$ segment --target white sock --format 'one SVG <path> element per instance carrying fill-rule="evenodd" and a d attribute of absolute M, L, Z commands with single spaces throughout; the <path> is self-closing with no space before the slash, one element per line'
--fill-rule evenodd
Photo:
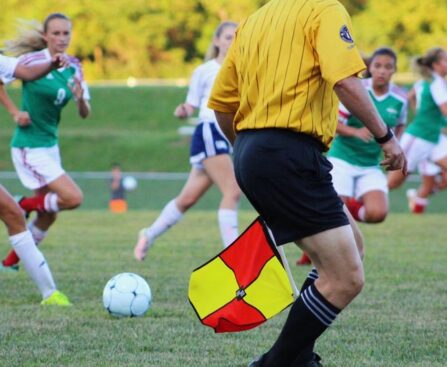
<path fill-rule="evenodd" d="M 26 231 L 9 237 L 12 246 L 23 264 L 25 269 L 39 289 L 43 299 L 47 298 L 56 290 L 56 286 L 47 263 L 43 255 L 36 246 L 32 236 L 31 231 Z"/>
<path fill-rule="evenodd" d="M 59 208 L 57 203 L 58 199 L 58 197 L 56 193 L 50 193 L 52 192 L 45 194 L 44 203 L 44 208 L 46 212 L 51 213 L 55 213 L 59 212 Z"/>
<path fill-rule="evenodd" d="M 174 225 L 183 217 L 183 213 L 178 209 L 175 203 L 175 198 L 166 205 L 159 216 L 153 224 L 148 228 L 147 228 L 146 232 L 149 238 L 153 240 L 158 237 L 165 232 Z"/>
<path fill-rule="evenodd" d="M 227 209 L 218 209 L 218 221 L 221 235 L 223 243 L 225 248 L 229 246 L 238 236 L 238 215 L 237 210 Z"/>
<path fill-rule="evenodd" d="M 415 203 L 422 206 L 427 206 L 429 202 L 430 201 L 426 198 L 422 198 L 416 195 L 414 198 Z"/>
<path fill-rule="evenodd" d="M 39 228 L 35 225 L 35 221 L 33 221 L 28 224 L 28 228 L 31 233 L 36 245 L 38 246 L 43 240 L 47 235 L 49 233 L 46 231 L 44 231 Z"/>
<path fill-rule="evenodd" d="M 365 220 L 366 215 L 366 211 L 364 206 L 363 206 L 361 207 L 360 207 L 358 212 L 358 216 L 360 220 L 360 221 L 364 222 Z"/>

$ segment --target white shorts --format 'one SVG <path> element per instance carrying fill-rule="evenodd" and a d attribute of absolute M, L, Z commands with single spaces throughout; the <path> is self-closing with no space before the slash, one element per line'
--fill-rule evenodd
<path fill-rule="evenodd" d="M 64 169 L 62 168 L 59 148 L 57 145 L 52 147 L 36 148 L 12 148 L 11 150 L 12 160 L 22 185 L 31 190 L 35 190 L 45 186 L 57 179 L 65 173 Z"/>
<path fill-rule="evenodd" d="M 329 160 L 333 166 L 331 173 L 334 187 L 339 196 L 353 197 L 357 199 L 361 197 L 368 192 L 373 191 L 381 191 L 387 194 L 388 192 L 387 180 L 385 175 L 379 167 L 362 167 L 351 164 L 343 160 L 329 156 Z"/>
<path fill-rule="evenodd" d="M 437 145 L 433 148 L 429 158 L 429 160 L 425 160 L 418 165 L 419 172 L 421 175 L 432 176 L 439 174 L 443 170 L 439 166 L 434 163 L 442 159 L 447 157 L 447 135 L 441 133 L 440 139 Z"/>
<path fill-rule="evenodd" d="M 424 139 L 419 138 L 405 132 L 400 139 L 400 144 L 406 156 L 407 160 L 407 168 L 409 172 L 415 172 L 420 162 L 429 159 L 436 144 L 428 141 Z"/>

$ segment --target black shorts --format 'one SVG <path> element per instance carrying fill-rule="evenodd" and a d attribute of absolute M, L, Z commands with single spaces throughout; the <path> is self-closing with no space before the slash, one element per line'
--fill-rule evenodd
<path fill-rule="evenodd" d="M 246 130 L 238 133 L 234 146 L 234 159 L 236 178 L 241 189 L 272 231 L 277 245 L 281 245 L 334 228 L 349 224 L 349 220 L 343 210 L 343 204 L 333 187 L 330 172 L 332 165 L 322 153 L 324 148 L 322 144 L 311 136 L 284 129 L 262 129 L 260 130 Z"/>

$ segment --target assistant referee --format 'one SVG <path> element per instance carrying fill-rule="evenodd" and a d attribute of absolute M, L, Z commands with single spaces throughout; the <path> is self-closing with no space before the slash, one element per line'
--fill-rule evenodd
<path fill-rule="evenodd" d="M 309 255 L 318 272 L 315 282 L 307 282 L 307 286 L 293 305 L 283 329 L 271 349 L 249 365 L 273 367 L 321 366 L 319 358 L 313 351 L 314 341 L 327 329 L 337 316 L 360 292 L 364 283 L 363 266 L 347 216 L 331 182 L 331 164 L 323 154 L 329 147 L 334 136 L 337 122 L 338 99 L 365 124 L 382 147 L 385 157 L 382 163 L 388 170 L 401 169 L 406 175 L 406 159 L 396 139 L 379 116 L 357 76 L 365 67 L 351 34 L 351 21 L 344 7 L 337 0 L 272 0 L 252 15 L 238 28 L 235 40 L 216 80 L 208 106 L 215 111 L 220 127 L 234 146 L 234 155 L 236 178 L 242 190 L 270 228 L 278 245 L 294 241 Z"/>

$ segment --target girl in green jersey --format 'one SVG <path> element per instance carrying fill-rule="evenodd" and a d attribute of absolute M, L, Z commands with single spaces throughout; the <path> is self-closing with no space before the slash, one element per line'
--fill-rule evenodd
<path fill-rule="evenodd" d="M 434 162 L 444 170 L 447 170 L 447 156 L 441 157 L 434 157 L 434 149 L 440 141 L 441 130 L 444 125 L 447 114 L 447 81 L 444 79 L 447 75 L 447 52 L 442 48 L 433 48 L 424 56 L 416 59 L 416 66 L 423 78 L 415 84 L 409 94 L 410 98 L 410 103 L 415 106 L 415 117 L 406 130 L 401 139 L 401 145 L 407 157 L 408 167 L 408 172 L 414 172 L 420 163 L 427 159 L 434 158 Z M 406 177 L 399 171 L 391 171 L 388 175 L 388 185 L 390 189 L 394 189 L 398 187 L 405 181 Z M 426 205 L 428 192 L 422 188 L 417 193 L 410 198 L 415 204 Z"/>
<path fill-rule="evenodd" d="M 25 269 L 36 285 L 41 293 L 43 299 L 42 305 L 70 305 L 68 298 L 56 288 L 50 269 L 43 255 L 38 249 L 31 233 L 27 228 L 21 209 L 7 191 L 0 184 L 0 218 L 6 225 L 11 245 L 14 249 L 22 257 Z M 56 55 L 50 60 L 30 67 L 18 64 L 16 59 L 0 55 L 0 77 L 11 77 L 20 78 L 24 80 L 31 80 L 39 78 L 51 71 L 54 68 L 64 66 L 64 60 L 60 55 Z M 17 268 L 11 267 L 5 267 L 3 263 L 0 263 L 0 270 L 17 270 Z"/>
<path fill-rule="evenodd" d="M 58 143 L 58 127 L 62 110 L 71 98 L 75 100 L 80 116 L 85 119 L 90 113 L 88 88 L 83 80 L 82 68 L 78 59 L 69 56 L 69 66 L 55 70 L 43 78 L 23 84 L 22 107 L 20 111 L 8 97 L 4 88 L 0 88 L 0 101 L 8 110 L 17 124 L 11 145 L 13 162 L 22 184 L 29 189 L 34 190 L 34 196 L 20 199 L 19 205 L 26 212 L 37 211 L 37 218 L 28 225 L 36 243 L 41 242 L 56 219 L 57 212 L 76 208 L 82 203 L 83 197 L 81 190 L 65 171 L 62 166 Z M 65 53 L 70 43 L 72 27 L 71 21 L 64 14 L 54 13 L 47 17 L 41 29 L 24 31 L 18 39 L 7 43 L 7 49 L 20 55 L 19 64 L 32 65 L 50 59 L 55 53 Z M 4 259 L 3 264 L 7 266 L 15 265 L 20 259 L 12 252 Z"/>

